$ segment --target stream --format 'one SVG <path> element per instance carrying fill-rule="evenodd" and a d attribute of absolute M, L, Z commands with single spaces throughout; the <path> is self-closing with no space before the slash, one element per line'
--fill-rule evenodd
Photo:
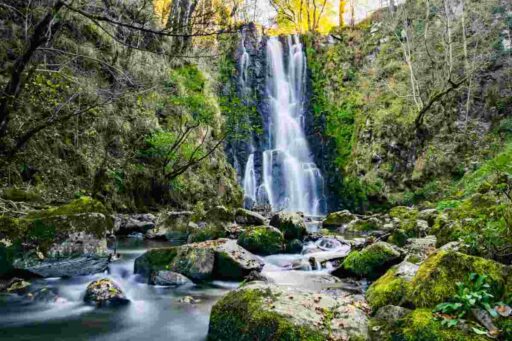
<path fill-rule="evenodd" d="M 126 238 L 119 241 L 117 250 L 121 259 L 110 264 L 108 274 L 99 274 L 70 278 L 41 279 L 32 281 L 31 291 L 46 287 L 57 293 L 59 297 L 57 301 L 52 303 L 34 302 L 21 295 L 0 295 L 0 340 L 12 340 L 14 336 L 19 340 L 109 340 L 148 339 L 205 340 L 207 335 L 210 311 L 215 302 L 230 290 L 237 288 L 240 283 L 236 282 L 213 281 L 205 284 L 185 286 L 175 288 L 147 285 L 133 273 L 134 260 L 148 249 L 170 245 L 168 243 Z M 263 275 L 278 284 L 311 289 L 321 289 L 330 268 L 327 261 L 326 266 L 312 265 L 309 259 L 314 256 L 319 259 L 332 253 L 350 251 L 350 246 L 333 241 L 321 239 L 305 243 L 302 254 L 281 254 L 262 257 L 265 265 L 262 271 Z M 110 278 L 119 284 L 131 302 L 127 306 L 97 309 L 84 303 L 83 298 L 87 285 L 91 282 L 104 277 Z M 199 301 L 195 303 L 180 302 L 185 296 L 191 296 Z M 317 229 L 314 224 L 310 229 Z"/>

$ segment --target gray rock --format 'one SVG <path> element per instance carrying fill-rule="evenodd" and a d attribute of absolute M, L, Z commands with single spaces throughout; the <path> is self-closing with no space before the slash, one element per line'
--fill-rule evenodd
<path fill-rule="evenodd" d="M 289 339 L 294 340 L 305 339 L 309 336 L 322 336 L 326 339 L 341 340 L 356 339 L 369 340 L 368 319 L 364 310 L 364 303 L 350 295 L 340 297 L 301 288 L 268 284 L 257 282 L 253 282 L 237 290 L 229 293 L 213 306 L 211 317 L 208 337 L 212 340 L 230 340 L 235 339 L 237 335 L 243 335 L 248 339 L 272 340 Z M 257 318 L 266 313 L 270 315 L 275 323 L 271 323 L 266 319 Z M 242 310 L 238 307 L 248 307 Z M 328 318 L 324 312 L 329 312 Z"/>
<path fill-rule="evenodd" d="M 403 261 L 395 267 L 396 270 L 395 275 L 396 277 L 401 278 L 409 282 L 412 280 L 419 268 L 419 265 L 405 261 Z"/>
<path fill-rule="evenodd" d="M 412 311 L 409 309 L 398 306 L 391 305 L 387 305 L 378 309 L 375 315 L 375 318 L 390 323 L 394 323 L 400 319 L 404 317 Z"/>
<path fill-rule="evenodd" d="M 156 223 L 156 217 L 152 214 L 117 214 L 114 219 L 114 230 L 116 234 L 123 235 L 129 235 L 133 233 L 145 233 L 149 230 L 154 228 Z"/>
<path fill-rule="evenodd" d="M 54 243 L 44 255 L 40 253 L 32 252 L 24 254 L 21 258 L 15 259 L 13 263 L 13 267 L 18 270 L 26 271 L 38 276 L 45 277 L 69 277 L 87 275 L 102 272 L 106 270 L 110 261 L 111 253 L 107 247 L 107 242 L 105 238 L 99 238 L 95 235 L 84 232 L 75 232 L 69 234 L 67 239 L 60 243 Z M 97 213 L 91 213 L 87 215 L 99 214 Z"/>
<path fill-rule="evenodd" d="M 214 269 L 215 255 L 214 248 L 210 247 L 203 247 L 199 245 L 204 243 L 187 244 L 179 248 L 176 256 L 171 264 L 170 269 L 179 273 L 193 280 L 206 280 L 211 278 Z"/>
<path fill-rule="evenodd" d="M 437 238 L 432 235 L 421 238 L 413 238 L 407 239 L 406 244 L 403 248 L 407 252 L 409 258 L 414 256 L 416 258 L 416 262 L 420 262 L 424 260 L 431 254 L 436 250 L 436 246 Z"/>
<path fill-rule="evenodd" d="M 463 246 L 462 246 L 460 242 L 456 241 L 452 241 L 440 247 L 439 249 L 445 251 L 460 251 Z"/>
<path fill-rule="evenodd" d="M 435 220 L 439 213 L 437 209 L 433 208 L 435 209 L 426 209 L 418 212 L 418 218 L 422 220 L 427 221 L 430 226 L 432 226 L 435 222 Z"/>
<path fill-rule="evenodd" d="M 322 225 L 323 228 L 337 228 L 344 225 L 348 224 L 355 220 L 357 220 L 357 217 L 349 211 L 347 210 L 342 210 L 344 211 L 333 212 L 331 213 L 323 220 Z"/>
<path fill-rule="evenodd" d="M 109 279 L 105 278 L 90 283 L 87 287 L 86 292 L 84 298 L 84 302 L 94 305 L 98 307 L 119 305 L 123 305 L 129 303 L 129 301 L 126 297 L 122 290 L 116 283 Z"/>
<path fill-rule="evenodd" d="M 190 285 L 194 283 L 189 279 L 183 275 L 175 272 L 162 270 L 157 272 L 153 273 L 151 277 L 151 283 L 155 285 L 166 286 L 177 286 Z"/>
<path fill-rule="evenodd" d="M 237 208 L 235 215 L 235 222 L 241 225 L 263 225 L 267 222 L 266 221 L 265 217 L 264 217 L 258 213 L 241 208 L 239 208 L 238 210 Z"/>

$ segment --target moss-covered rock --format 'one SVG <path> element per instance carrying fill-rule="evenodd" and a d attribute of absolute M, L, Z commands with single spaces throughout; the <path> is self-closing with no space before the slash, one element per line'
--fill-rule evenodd
<path fill-rule="evenodd" d="M 149 280 L 150 276 L 154 273 L 160 270 L 168 270 L 172 261 L 176 257 L 177 251 L 177 247 L 171 247 L 167 248 L 152 249 L 146 252 L 142 255 L 137 258 L 134 263 L 134 273 L 143 276 Z"/>
<path fill-rule="evenodd" d="M 257 254 L 268 255 L 275 254 L 283 251 L 284 238 L 282 233 L 276 228 L 268 226 L 256 226 L 245 229 L 238 238 L 238 244 L 249 251 Z"/>
<path fill-rule="evenodd" d="M 187 240 L 191 233 L 195 232 L 198 227 L 190 223 L 194 212 L 188 211 L 169 211 L 167 212 L 163 212 L 159 214 L 155 228 L 149 230 L 146 234 L 146 238 L 151 239 L 165 239 L 171 242 L 172 245 L 181 245 L 187 243 Z"/>
<path fill-rule="evenodd" d="M 233 211 L 228 208 L 224 206 L 215 206 L 207 211 L 205 216 L 205 220 L 206 220 L 213 223 L 218 222 L 224 222 L 229 223 L 234 221 L 235 219 L 235 215 Z"/>
<path fill-rule="evenodd" d="M 345 210 L 341 211 L 329 213 L 322 223 L 322 227 L 327 228 L 338 228 L 353 221 L 357 219 L 357 217 L 349 211 L 348 210 Z"/>
<path fill-rule="evenodd" d="M 116 283 L 109 279 L 105 278 L 93 282 L 88 285 L 86 291 L 84 298 L 84 302 L 94 305 L 98 307 L 121 305 L 129 303 L 129 301 L 125 295 L 120 287 Z"/>
<path fill-rule="evenodd" d="M 387 305 L 401 305 L 407 296 L 410 282 L 418 270 L 418 266 L 414 264 L 405 261 L 388 270 L 386 273 L 373 283 L 371 284 L 366 293 L 366 297 L 371 307 L 375 310 Z"/>
<path fill-rule="evenodd" d="M 188 236 L 187 243 L 194 243 L 211 240 L 214 240 L 227 237 L 227 232 L 222 225 L 209 225 L 204 227 L 195 229 L 192 233 Z"/>
<path fill-rule="evenodd" d="M 300 239 L 301 240 L 307 232 L 306 225 L 304 219 L 301 215 L 297 213 L 279 212 L 272 217 L 270 221 L 270 225 L 275 227 L 279 229 L 283 233 L 286 240 Z"/>
<path fill-rule="evenodd" d="M 264 217 L 258 213 L 242 208 L 238 208 L 235 213 L 235 220 L 237 224 L 246 225 L 264 225 L 266 221 L 265 217 Z"/>
<path fill-rule="evenodd" d="M 343 262 L 341 267 L 332 274 L 339 276 L 344 276 L 351 275 L 359 277 L 364 277 L 370 279 L 376 279 L 382 275 L 391 266 L 400 262 L 403 258 L 403 253 L 396 246 L 383 242 L 378 242 L 366 247 L 360 251 L 352 251 Z"/>
<path fill-rule="evenodd" d="M 480 341 L 489 340 L 486 337 L 477 335 L 469 331 L 467 332 L 457 328 L 448 328 L 441 325 L 441 321 L 437 320 L 430 309 L 417 309 L 408 315 L 401 321 L 403 328 L 400 333 L 404 340 L 411 341 L 464 341 L 469 340 Z"/>
<path fill-rule="evenodd" d="M 332 296 L 311 291 L 258 283 L 252 283 L 229 293 L 214 305 L 211 316 L 208 337 L 211 340 L 310 340 L 343 339 L 364 340 L 368 339 L 367 318 L 361 307 L 365 304 L 349 296 L 336 298 Z"/>
<path fill-rule="evenodd" d="M 36 192 L 27 190 L 23 190 L 16 187 L 10 187 L 12 188 L 7 188 L 2 191 L 0 196 L 4 199 L 19 202 L 38 202 L 42 200 L 41 196 Z"/>
<path fill-rule="evenodd" d="M 456 282 L 464 282 L 469 273 L 475 273 L 487 275 L 495 298 L 500 298 L 509 284 L 507 278 L 510 272 L 510 268 L 494 261 L 478 257 L 468 255 L 452 251 L 438 251 L 421 264 L 416 274 L 410 284 L 410 289 L 408 293 L 408 300 L 417 307 L 434 307 L 438 304 L 447 301 L 456 294 Z"/>

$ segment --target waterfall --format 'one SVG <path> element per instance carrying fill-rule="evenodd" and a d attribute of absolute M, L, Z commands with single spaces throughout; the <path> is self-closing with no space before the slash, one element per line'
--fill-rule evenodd
<path fill-rule="evenodd" d="M 325 213 L 325 201 L 323 197 L 323 178 L 313 159 L 305 134 L 306 70 L 307 72 L 306 57 L 298 36 L 288 36 L 283 42 L 278 38 L 274 37 L 267 39 L 264 55 L 266 66 L 262 88 L 263 98 L 259 98 L 265 109 L 261 112 L 266 124 L 265 135 L 260 138 L 256 149 L 253 137 L 247 143 L 247 159 L 242 179 L 242 183 L 247 203 L 259 205 L 269 205 L 273 210 L 300 211 L 308 215 L 318 216 Z M 249 67 L 254 64 L 245 46 L 245 35 L 242 35 L 239 64 L 239 81 L 241 99 L 245 104 L 253 90 L 249 77 Z M 259 163 L 255 163 L 256 156 Z"/>
<path fill-rule="evenodd" d="M 304 130 L 305 122 L 305 109 L 306 59 L 302 45 L 297 36 L 288 36 L 287 41 L 287 47 L 286 52 L 280 40 L 274 37 L 269 39 L 266 46 L 267 64 L 267 75 L 266 92 L 270 108 L 270 119 L 268 141 L 268 149 L 263 152 L 263 185 L 267 194 L 268 200 L 273 210 L 301 211 L 309 215 L 320 215 L 324 213 L 322 205 L 323 179 L 319 170 L 313 161 Z"/>

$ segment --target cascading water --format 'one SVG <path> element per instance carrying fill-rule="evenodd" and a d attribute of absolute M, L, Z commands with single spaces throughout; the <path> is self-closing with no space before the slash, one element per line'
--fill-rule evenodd
<path fill-rule="evenodd" d="M 306 75 L 306 59 L 302 45 L 297 36 L 288 36 L 287 41 L 287 55 L 279 38 L 269 38 L 266 45 L 267 73 L 266 94 L 270 109 L 268 136 L 268 148 L 263 153 L 263 181 L 259 190 L 264 192 L 273 210 L 301 211 L 308 215 L 320 216 L 323 212 L 322 201 L 323 179 L 319 170 L 313 161 L 304 131 L 305 114 L 304 110 Z"/>

